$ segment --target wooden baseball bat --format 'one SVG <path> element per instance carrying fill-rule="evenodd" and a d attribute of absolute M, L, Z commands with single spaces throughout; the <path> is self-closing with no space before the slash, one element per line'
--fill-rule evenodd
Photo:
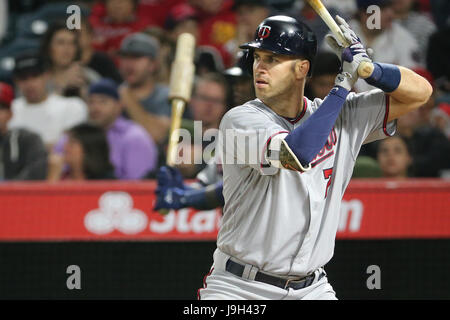
<path fill-rule="evenodd" d="M 179 140 L 179 130 L 185 106 L 190 101 L 195 69 L 194 62 L 195 44 L 195 40 L 194 36 L 188 33 L 181 33 L 177 39 L 175 58 L 171 68 L 169 91 L 169 98 L 171 102 L 172 111 L 171 116 L 171 124 L 169 134 L 169 141 L 167 153 L 166 164 L 173 167 L 176 163 L 177 151 L 177 147 Z M 165 209 L 160 209 L 158 212 L 163 215 L 165 215 L 171 210 Z"/>
<path fill-rule="evenodd" d="M 307 0 L 308 2 L 318 15 L 319 15 L 329 28 L 333 34 L 340 42 L 346 46 L 349 46 L 350 44 L 344 36 L 341 30 L 326 8 L 320 0 Z M 358 75 L 362 78 L 367 78 L 373 73 L 374 67 L 371 62 L 364 61 L 359 64 L 358 70 Z"/>
<path fill-rule="evenodd" d="M 169 144 L 168 146 L 166 162 L 168 166 L 174 166 L 176 162 L 177 152 L 177 148 L 179 137 L 179 130 L 182 116 L 186 104 L 190 100 L 194 74 L 195 70 L 194 62 L 195 44 L 195 39 L 193 35 L 188 33 L 181 33 L 177 40 L 175 59 L 172 65 L 170 79 L 170 85 L 169 98 L 172 104 L 171 125 L 169 133 Z"/>

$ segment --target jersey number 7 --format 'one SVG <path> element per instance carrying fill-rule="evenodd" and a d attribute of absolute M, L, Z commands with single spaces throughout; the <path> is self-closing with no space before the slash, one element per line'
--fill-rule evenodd
<path fill-rule="evenodd" d="M 323 172 L 325 180 L 328 180 L 326 187 L 325 194 L 325 198 L 327 197 L 327 193 L 329 188 L 331 184 L 332 172 L 333 174 L 333 168 L 327 168 L 329 169 L 324 169 Z"/>

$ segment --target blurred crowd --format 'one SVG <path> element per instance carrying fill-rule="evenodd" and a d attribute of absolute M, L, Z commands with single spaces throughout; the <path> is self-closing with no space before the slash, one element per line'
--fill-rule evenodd
<path fill-rule="evenodd" d="M 224 113 L 231 108 L 254 98 L 251 64 L 238 45 L 253 39 L 258 24 L 269 15 L 286 14 L 306 22 L 316 34 L 319 44 L 319 52 L 314 63 L 312 77 L 307 80 L 305 95 L 310 99 L 323 99 L 332 88 L 339 69 L 339 61 L 322 40 L 329 29 L 307 3 L 300 0 L 114 0 L 88 1 L 0 0 L 0 180 L 40 180 L 153 179 L 159 167 L 165 164 L 171 113 L 169 94 L 170 73 L 178 35 L 184 32 L 190 33 L 196 38 L 195 77 L 191 100 L 185 108 L 181 127 L 194 134 L 196 121 L 201 121 L 203 135 L 210 129 L 217 129 Z M 412 69 L 429 80 L 434 89 L 433 96 L 422 108 L 398 119 L 396 136 L 362 146 L 353 177 L 387 177 L 391 178 L 424 177 L 450 177 L 450 0 L 322 0 L 333 16 L 337 14 L 345 18 L 367 46 L 373 49 L 373 59 L 379 62 L 398 64 Z M 184 178 L 193 178 L 206 164 L 207 158 L 201 163 L 179 165 Z M 203 153 L 213 141 L 202 139 L 188 142 L 187 151 Z M 360 93 L 372 88 L 359 79 L 353 90 Z"/>

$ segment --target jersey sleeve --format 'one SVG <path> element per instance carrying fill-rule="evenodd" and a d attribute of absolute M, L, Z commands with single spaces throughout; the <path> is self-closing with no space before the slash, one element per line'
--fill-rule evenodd
<path fill-rule="evenodd" d="M 357 94 L 351 93 L 347 99 L 345 105 L 338 119 L 338 123 L 349 136 L 350 147 L 353 158 L 356 158 L 362 144 L 364 144 L 385 138 L 394 135 L 396 128 L 396 121 L 387 122 L 389 114 L 389 95 L 378 89 Z"/>
<path fill-rule="evenodd" d="M 271 140 L 278 135 L 287 135 L 289 132 L 279 124 L 274 121 L 270 115 L 250 106 L 243 105 L 232 109 L 222 118 L 219 131 L 218 157 L 224 165 L 233 164 L 244 166 L 249 166 L 263 175 L 272 175 L 277 173 L 279 169 L 271 164 L 270 160 L 277 156 L 271 153 Z"/>

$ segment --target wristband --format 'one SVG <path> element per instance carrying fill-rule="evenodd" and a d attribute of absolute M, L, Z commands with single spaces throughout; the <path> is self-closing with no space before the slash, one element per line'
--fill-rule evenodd
<path fill-rule="evenodd" d="M 367 83 L 380 89 L 388 93 L 392 92 L 397 89 L 400 83 L 401 77 L 400 69 L 396 65 L 381 63 L 373 63 L 374 67 L 373 72 L 371 76 L 365 79 Z"/>

